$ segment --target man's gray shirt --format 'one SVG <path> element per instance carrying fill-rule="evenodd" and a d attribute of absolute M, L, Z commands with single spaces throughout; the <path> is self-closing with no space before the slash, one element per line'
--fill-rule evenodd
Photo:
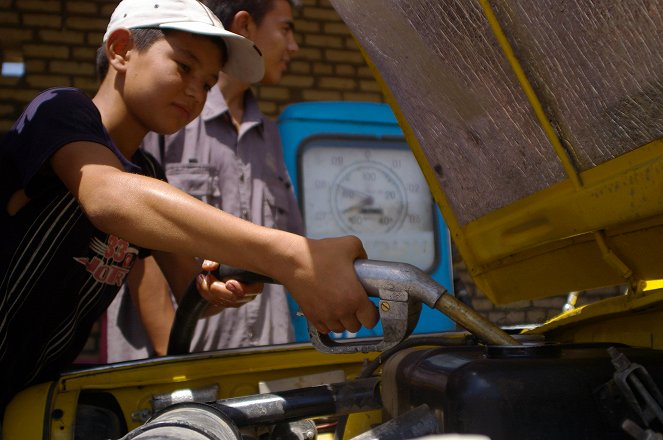
<path fill-rule="evenodd" d="M 155 133 L 148 134 L 143 143 L 143 149 L 155 156 L 163 165 L 170 183 L 206 202 L 229 213 L 257 224 L 303 234 L 303 225 L 301 215 L 283 157 L 281 143 L 277 125 L 261 112 L 250 90 L 246 92 L 244 117 L 238 132 L 232 124 L 227 105 L 218 87 L 214 87 L 210 92 L 200 117 L 175 134 L 159 138 Z M 227 309 L 216 315 L 199 321 L 191 347 L 191 351 L 198 351 L 293 342 L 294 336 L 286 295 L 283 286 L 266 284 L 263 292 L 252 301 L 236 309 Z"/>

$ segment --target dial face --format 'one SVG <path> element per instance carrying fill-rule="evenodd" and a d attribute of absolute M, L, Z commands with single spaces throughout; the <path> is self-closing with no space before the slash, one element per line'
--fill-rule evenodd
<path fill-rule="evenodd" d="M 345 235 L 356 235 L 361 239 L 370 259 L 410 263 L 424 270 L 430 269 L 436 260 L 433 200 L 422 173 L 412 153 L 403 141 L 387 141 L 378 139 L 356 140 L 317 139 L 306 146 L 301 153 L 300 180 L 303 211 L 307 236 L 314 238 L 321 238 Z"/>
<path fill-rule="evenodd" d="M 349 233 L 385 233 L 399 228 L 407 214 L 407 201 L 403 184 L 400 178 L 389 169 L 379 162 L 367 160 L 357 162 L 340 173 L 332 184 L 332 207 L 337 223 Z"/>

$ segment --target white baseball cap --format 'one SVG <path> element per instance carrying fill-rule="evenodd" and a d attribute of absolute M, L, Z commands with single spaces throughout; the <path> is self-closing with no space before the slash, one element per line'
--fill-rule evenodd
<path fill-rule="evenodd" d="M 122 0 L 118 5 L 112 15 L 103 38 L 104 43 L 111 33 L 119 28 L 133 29 L 138 28 L 154 28 L 179 30 L 197 34 L 221 37 L 227 47 L 228 57 L 222 69 L 226 73 L 236 78 L 255 83 L 261 80 L 264 74 L 264 64 L 261 53 L 252 41 L 240 35 L 227 31 L 219 19 L 203 4 L 197 0 Z"/>

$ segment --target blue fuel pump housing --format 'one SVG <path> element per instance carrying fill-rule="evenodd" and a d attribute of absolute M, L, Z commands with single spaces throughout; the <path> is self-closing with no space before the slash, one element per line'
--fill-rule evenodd
<path fill-rule="evenodd" d="M 452 261 L 448 229 L 431 195 L 422 173 L 389 106 L 383 103 L 327 101 L 292 104 L 285 108 L 278 120 L 284 151 L 284 157 L 303 214 L 307 237 L 318 238 L 345 235 L 355 235 L 362 239 L 369 259 L 409 263 L 428 273 L 437 282 L 453 294 Z M 437 311 L 424 306 L 414 334 L 454 330 L 455 323 Z M 297 304 L 289 298 L 297 342 L 309 341 L 306 319 L 297 314 Z M 338 338 L 382 336 L 382 328 L 379 323 L 374 329 L 362 329 L 355 334 L 333 335 Z"/>

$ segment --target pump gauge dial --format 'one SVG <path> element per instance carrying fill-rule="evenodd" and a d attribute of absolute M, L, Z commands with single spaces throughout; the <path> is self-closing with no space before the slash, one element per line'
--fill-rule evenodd
<path fill-rule="evenodd" d="M 407 214 L 407 202 L 404 185 L 399 177 L 379 162 L 366 160 L 358 162 L 339 173 L 332 185 L 331 203 L 336 221 L 340 227 L 351 233 L 385 233 L 400 228 Z"/>
<path fill-rule="evenodd" d="M 342 141 L 318 139 L 305 147 L 301 154 L 300 186 L 302 190 L 302 204 L 307 235 L 313 238 L 320 238 L 344 235 L 357 235 L 363 242 L 370 259 L 405 262 L 415 265 L 425 271 L 435 263 L 435 244 L 434 215 L 432 198 L 422 173 L 412 153 L 403 141 L 367 140 Z"/>

